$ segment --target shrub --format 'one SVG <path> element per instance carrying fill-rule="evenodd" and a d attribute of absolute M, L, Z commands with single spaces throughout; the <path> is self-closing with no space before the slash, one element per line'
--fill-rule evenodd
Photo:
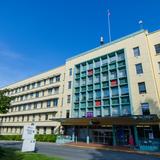
<path fill-rule="evenodd" d="M 19 135 L 0 135 L 0 140 L 10 140 L 21 141 L 22 140 L 21 137 L 23 136 Z"/>
<path fill-rule="evenodd" d="M 43 134 L 44 135 L 40 134 L 35 136 L 36 141 L 45 142 L 56 142 L 57 135 L 56 137 L 56 135 L 48 134 L 45 135 Z"/>
<path fill-rule="evenodd" d="M 35 137 L 36 141 L 45 142 L 56 142 L 56 140 L 57 136 L 52 134 L 45 134 L 47 135 L 43 134 L 44 135 L 40 134 L 39 135 L 35 135 Z M 0 140 L 10 140 L 21 141 L 22 139 L 22 135 L 0 135 Z"/>

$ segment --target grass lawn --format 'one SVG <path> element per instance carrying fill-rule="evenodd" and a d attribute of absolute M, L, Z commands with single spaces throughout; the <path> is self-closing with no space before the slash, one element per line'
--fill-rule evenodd
<path fill-rule="evenodd" d="M 0 160 L 62 160 L 61 158 L 55 157 L 48 157 L 44 155 L 35 153 L 23 153 L 14 149 L 8 148 L 1 148 L 0 146 Z"/>

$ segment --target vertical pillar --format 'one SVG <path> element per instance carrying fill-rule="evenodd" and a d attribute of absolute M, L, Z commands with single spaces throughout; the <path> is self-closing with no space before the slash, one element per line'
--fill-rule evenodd
<path fill-rule="evenodd" d="M 74 143 L 75 139 L 75 127 L 73 127 L 72 130 L 72 140 Z"/>
<path fill-rule="evenodd" d="M 87 132 L 86 143 L 89 144 L 90 143 L 89 130 L 89 126 L 87 126 Z"/>
<path fill-rule="evenodd" d="M 138 136 L 137 127 L 135 126 L 133 126 L 134 132 L 135 143 L 138 147 L 139 143 Z"/>
<path fill-rule="evenodd" d="M 113 136 L 113 146 L 116 146 L 116 130 L 115 126 L 112 126 Z"/>

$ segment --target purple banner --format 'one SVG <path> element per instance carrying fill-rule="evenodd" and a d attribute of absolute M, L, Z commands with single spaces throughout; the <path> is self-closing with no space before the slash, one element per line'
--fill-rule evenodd
<path fill-rule="evenodd" d="M 92 118 L 93 116 L 93 112 L 87 112 L 86 117 L 88 118 Z"/>

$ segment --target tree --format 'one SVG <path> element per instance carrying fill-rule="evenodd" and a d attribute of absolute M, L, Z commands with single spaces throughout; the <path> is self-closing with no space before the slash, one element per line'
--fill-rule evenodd
<path fill-rule="evenodd" d="M 11 105 L 11 101 L 15 98 L 14 97 L 10 97 L 5 94 L 10 91 L 7 89 L 3 89 L 5 90 L 0 90 L 0 113 L 3 113 L 1 114 L 6 113 L 7 113 Z"/>

